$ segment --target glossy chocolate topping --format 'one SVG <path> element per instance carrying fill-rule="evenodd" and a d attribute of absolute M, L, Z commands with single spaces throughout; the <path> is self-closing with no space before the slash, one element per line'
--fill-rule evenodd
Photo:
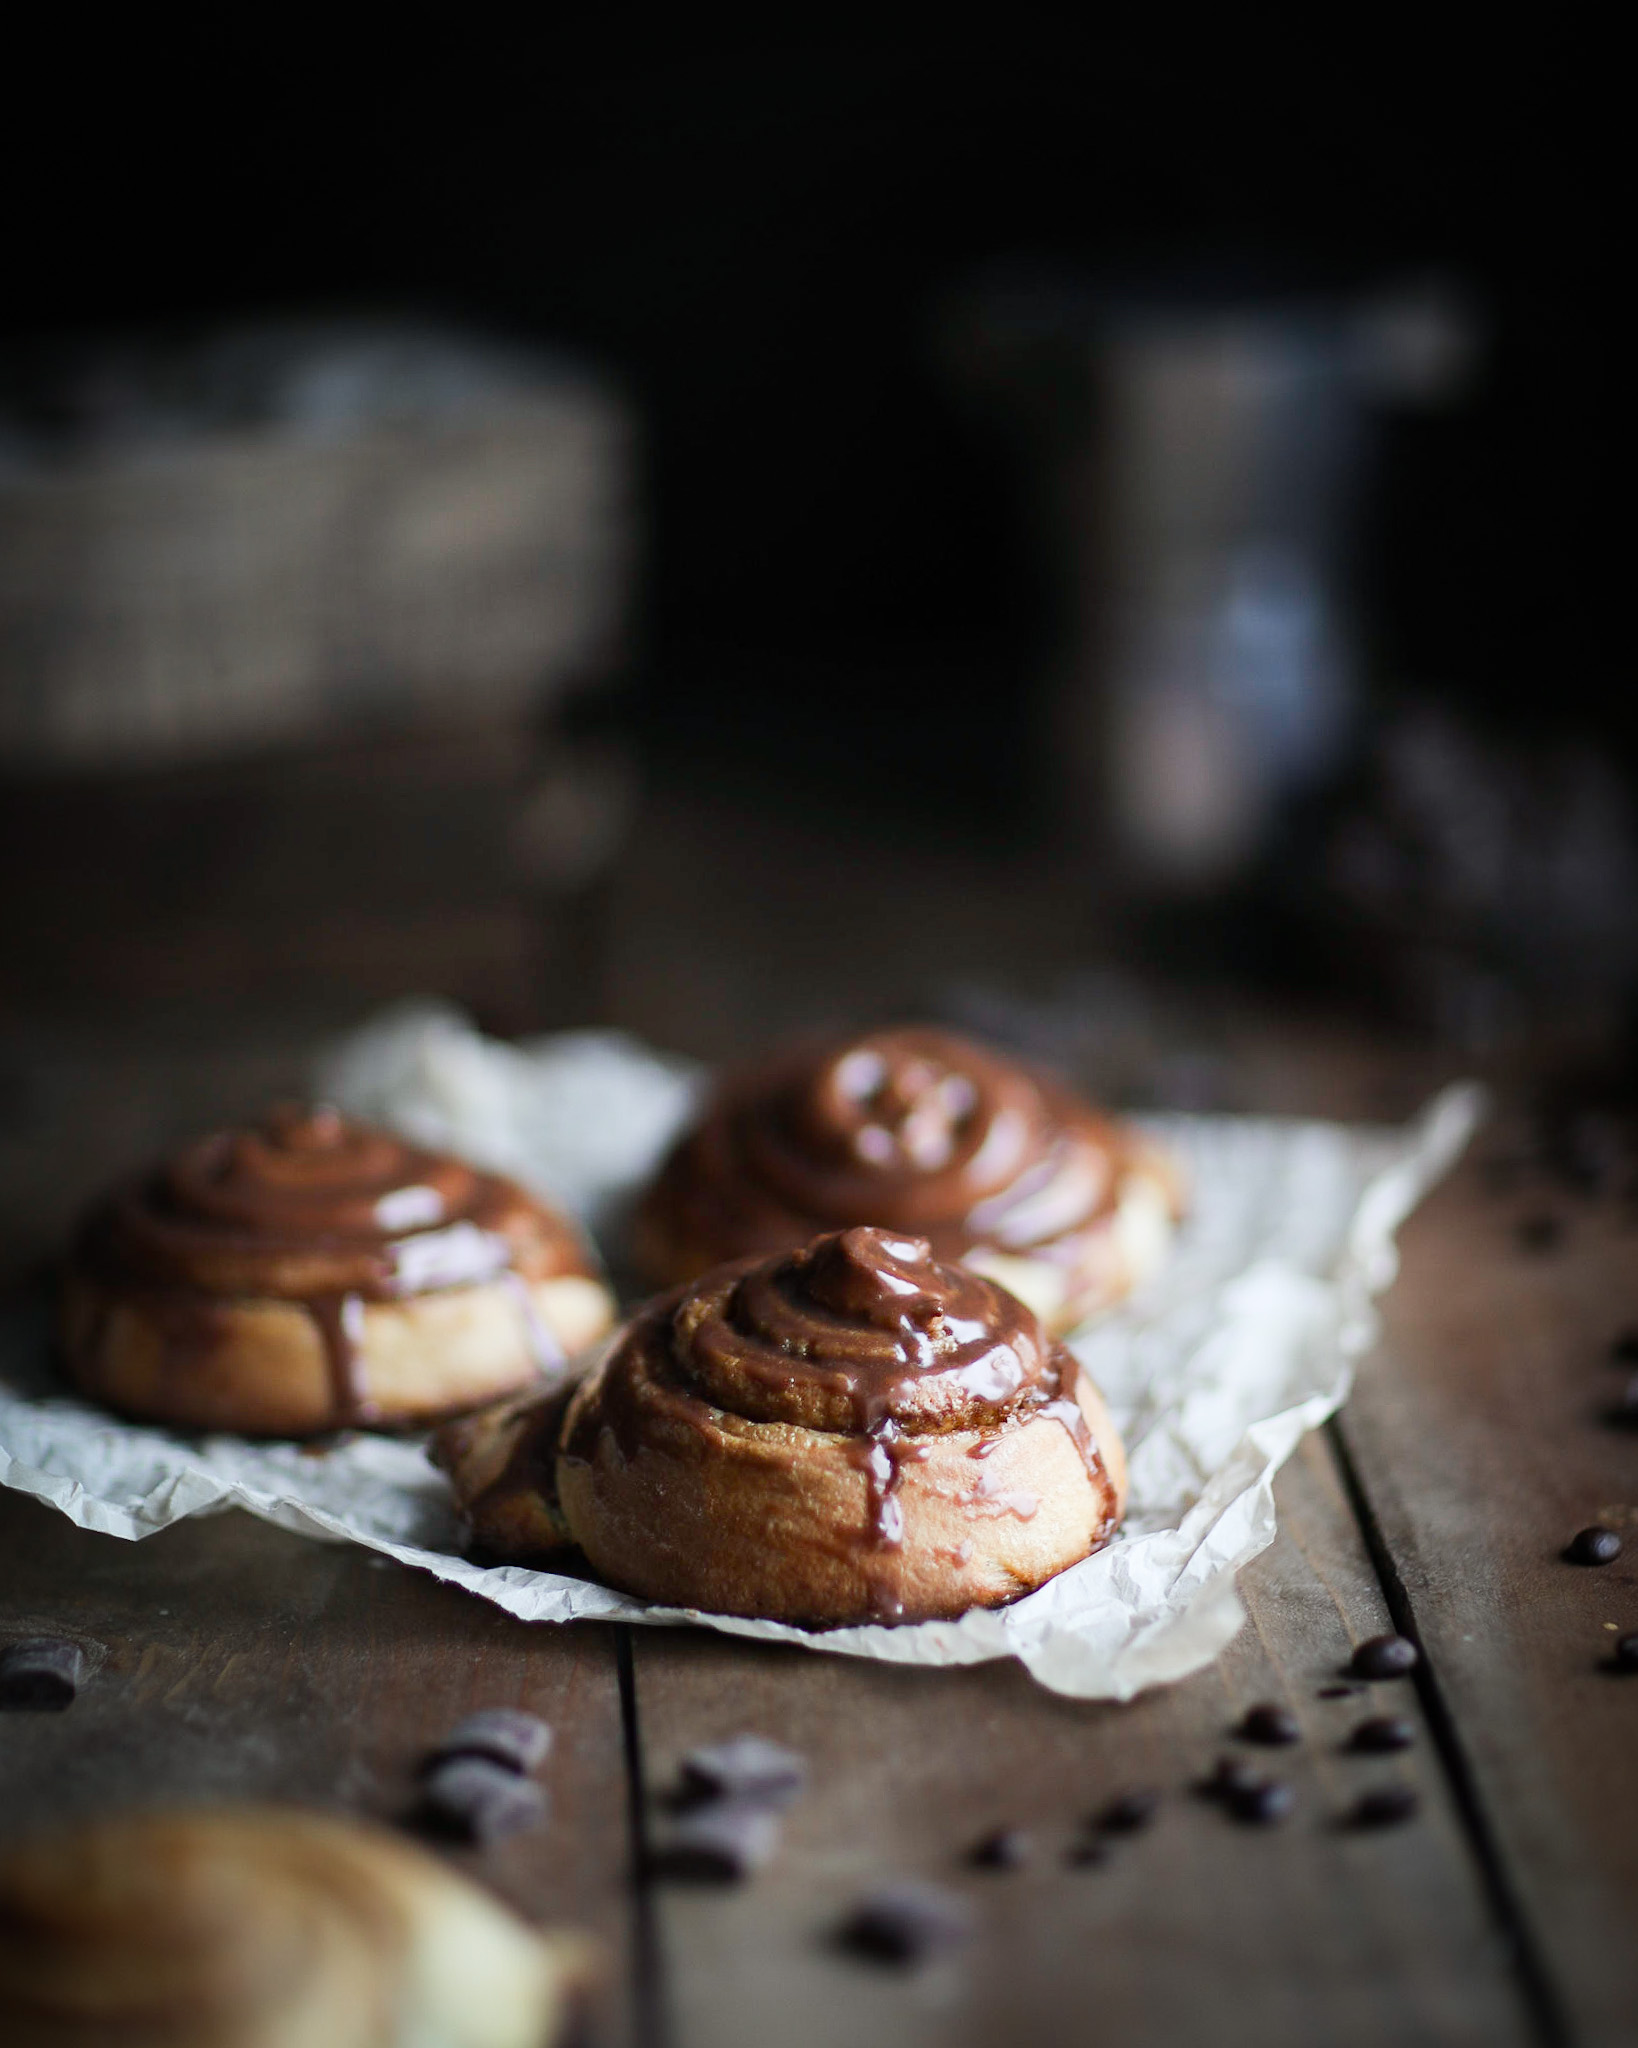
<path fill-rule="evenodd" d="M 1051 1256 L 1111 1210 L 1128 1149 L 1120 1131 L 1051 1082 L 956 1035 L 927 1027 L 878 1032 L 802 1052 L 729 1085 L 669 1159 L 650 1198 L 649 1210 L 677 1240 L 731 1256 L 779 1248 L 828 1228 L 866 1222 L 928 1238 L 940 1258 L 955 1259 L 978 1245 Z"/>
<path fill-rule="evenodd" d="M 717 1270 L 641 1312 L 605 1365 L 596 1397 L 572 1415 L 563 1455 L 590 1459 L 598 1429 L 611 1428 L 625 1460 L 643 1455 L 651 1426 L 709 1428 L 713 1409 L 764 1424 L 784 1424 L 845 1436 L 867 1481 L 870 1516 L 860 1542 L 893 1548 L 903 1535 L 894 1496 L 904 1465 L 924 1457 L 926 1438 L 949 1431 L 996 1432 L 1045 1413 L 1063 1423 L 1101 1487 L 1108 1485 L 1075 1395 L 1077 1364 L 1071 1354 L 1046 1338 L 1034 1313 L 1005 1290 L 962 1267 L 939 1263 L 926 1239 L 857 1226 L 821 1237 L 801 1251 Z M 995 1447 L 992 1433 L 971 1447 L 978 1459 Z M 1000 1504 L 1028 1516 L 1032 1502 Z"/>
<path fill-rule="evenodd" d="M 365 1301 L 395 1299 L 507 1277 L 531 1281 L 592 1271 L 573 1227 L 510 1182 L 350 1120 L 331 1107 L 280 1106 L 253 1128 L 223 1132 L 199 1140 L 151 1173 L 117 1190 L 87 1221 L 77 1253 L 85 1268 L 114 1287 L 140 1289 L 154 1298 L 175 1344 L 212 1341 L 212 1303 L 232 1299 L 280 1299 L 305 1305 L 319 1329 L 336 1383 L 338 1420 L 363 1419 L 354 1366 Z"/>
<path fill-rule="evenodd" d="M 1057 1369 L 1035 1318 L 1021 1303 L 967 1269 L 937 1264 L 926 1241 L 859 1227 L 824 1237 L 786 1258 L 706 1277 L 676 1305 L 669 1322 L 671 1358 L 678 1372 L 703 1398 L 746 1419 L 863 1434 L 888 1419 L 908 1433 L 993 1424 Z"/>

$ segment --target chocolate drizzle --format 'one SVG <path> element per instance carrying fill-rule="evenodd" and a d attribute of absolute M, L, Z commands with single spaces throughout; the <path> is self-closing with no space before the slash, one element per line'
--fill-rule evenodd
<path fill-rule="evenodd" d="M 1052 1082 L 952 1034 L 931 1029 L 881 1031 L 802 1053 L 730 1083 L 667 1161 L 644 1207 L 640 1231 L 651 1243 L 687 1249 L 707 1262 L 782 1249 L 829 1229 L 869 1223 L 928 1240 L 939 1259 L 954 1261 L 979 1246 L 1075 1266 L 1088 1256 L 1087 1237 L 1110 1216 L 1134 1148 L 1123 1133 Z"/>
<path fill-rule="evenodd" d="M 897 1498 L 906 1466 L 926 1459 L 927 1445 L 908 1437 L 891 1417 L 885 1417 L 862 1436 L 850 1440 L 849 1457 L 863 1472 L 866 1480 L 869 1535 L 877 1549 L 897 1549 L 902 1545 L 904 1533 L 903 1513 Z"/>
<path fill-rule="evenodd" d="M 333 1418 L 337 1427 L 361 1426 L 377 1419 L 380 1410 L 369 1399 L 362 1368 L 360 1346 L 363 1333 L 364 1302 L 357 1293 L 312 1297 L 306 1305 L 323 1343 L 330 1382 Z"/>
<path fill-rule="evenodd" d="M 967 1448 L 980 1461 L 1013 1429 L 1042 1414 L 1063 1422 L 1114 1519 L 1114 1495 L 1075 1395 L 1077 1365 L 1071 1354 L 1047 1340 L 1034 1314 L 1013 1296 L 966 1268 L 939 1263 L 926 1240 L 855 1226 L 782 1257 L 726 1267 L 652 1305 L 636 1318 L 604 1366 L 595 1399 L 572 1414 L 564 1458 L 591 1462 L 604 1438 L 624 1465 L 652 1452 L 651 1424 L 679 1424 L 709 1437 L 726 1417 L 835 1434 L 862 1480 L 859 1524 L 841 1537 L 848 1555 L 878 1591 L 877 1618 L 900 1618 L 877 1560 L 905 1542 L 905 1520 L 899 1496 L 907 1468 L 928 1457 L 933 1439 L 956 1432 L 986 1432 Z M 1034 1517 L 1038 1497 L 990 1480 L 980 1464 L 969 1499 L 978 1513 Z"/>
<path fill-rule="evenodd" d="M 223 1303 L 274 1299 L 304 1306 L 320 1339 L 329 1375 L 334 1426 L 356 1426 L 378 1419 L 365 1384 L 361 1347 L 367 1305 L 506 1278 L 516 1291 L 532 1351 L 543 1372 L 560 1368 L 564 1354 L 534 1309 L 526 1282 L 593 1271 L 573 1228 L 512 1183 L 347 1119 L 329 1107 L 280 1106 L 257 1126 L 208 1136 L 110 1197 L 88 1220 L 78 1243 L 78 1263 L 113 1289 L 139 1293 L 164 1331 L 171 1358 L 207 1363 L 220 1341 Z"/>
<path fill-rule="evenodd" d="M 567 1356 L 562 1345 L 539 1312 L 527 1285 L 519 1274 L 508 1270 L 504 1278 L 517 1303 L 527 1340 L 532 1363 L 543 1378 L 555 1379 L 567 1365 Z"/>

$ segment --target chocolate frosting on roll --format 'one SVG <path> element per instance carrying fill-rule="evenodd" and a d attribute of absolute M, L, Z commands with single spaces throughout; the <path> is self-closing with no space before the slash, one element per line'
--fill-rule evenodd
<path fill-rule="evenodd" d="M 338 1422 L 370 1420 L 356 1377 L 356 1340 L 364 1305 L 512 1276 L 530 1281 L 594 1271 L 572 1226 L 509 1181 L 410 1145 L 391 1133 L 350 1121 L 330 1106 L 276 1107 L 257 1127 L 211 1134 L 113 1194 L 88 1218 L 76 1251 L 83 1268 L 116 1287 L 140 1289 L 160 1306 L 173 1343 L 209 1342 L 213 1301 L 252 1298 L 286 1300 L 304 1304 L 319 1327 L 331 1365 Z M 561 1356 L 531 1312 L 531 1326 L 543 1366 Z"/>
<path fill-rule="evenodd" d="M 980 1245 L 1071 1263 L 1080 1255 L 1085 1234 L 1104 1221 L 1117 1200 L 1120 1176 L 1133 1148 L 1120 1130 L 1049 1080 L 951 1033 L 928 1027 L 873 1032 L 793 1055 L 728 1085 L 667 1161 L 645 1206 L 659 1228 L 675 1240 L 726 1257 L 778 1249 L 839 1225 L 871 1223 L 927 1238 L 940 1258 L 954 1260 Z"/>
<path fill-rule="evenodd" d="M 927 1240 L 859 1226 L 826 1236 L 780 1259 L 732 1264 L 656 1302 L 640 1313 L 568 1419 L 562 1456 L 589 1462 L 601 1429 L 610 1429 L 626 1463 L 661 1450 L 669 1429 L 709 1427 L 713 1413 L 843 1435 L 867 1480 L 869 1518 L 856 1535 L 859 1549 L 892 1549 L 902 1541 L 903 1523 L 894 1497 L 905 1465 L 924 1457 L 926 1438 L 952 1432 L 986 1432 L 970 1448 L 976 1459 L 994 1450 L 997 1432 L 1044 1414 L 1063 1423 L 1112 1509 L 1114 1496 L 1075 1396 L 1078 1365 L 1069 1351 L 1047 1339 L 1034 1313 L 1005 1290 L 964 1268 L 940 1263 Z"/>

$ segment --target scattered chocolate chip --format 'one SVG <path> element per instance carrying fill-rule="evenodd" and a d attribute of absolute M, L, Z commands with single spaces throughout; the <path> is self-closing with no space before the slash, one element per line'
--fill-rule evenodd
<path fill-rule="evenodd" d="M 1616 1669 L 1625 1672 L 1638 1672 L 1638 1633 L 1621 1636 L 1614 1645 L 1611 1661 Z"/>
<path fill-rule="evenodd" d="M 1249 1709 L 1239 1725 L 1238 1733 L 1242 1739 L 1267 1746 L 1288 1746 L 1301 1741 L 1301 1730 L 1295 1715 L 1281 1704 L 1261 1703 Z"/>
<path fill-rule="evenodd" d="M 688 1809 L 667 1826 L 657 1846 L 653 1862 L 661 1875 L 680 1879 L 725 1882 L 740 1881 L 769 1864 L 779 1848 L 781 1820 L 778 1808 L 761 1799 L 715 1799 Z"/>
<path fill-rule="evenodd" d="M 1296 1807 L 1295 1793 L 1289 1784 L 1278 1780 L 1266 1780 L 1229 1794 L 1225 1803 L 1236 1820 L 1251 1825 L 1270 1825 L 1285 1820 Z"/>
<path fill-rule="evenodd" d="M 996 1871 L 1017 1869 L 1028 1861 L 1031 1849 L 1030 1838 L 1025 1831 L 1012 1827 L 1001 1827 L 982 1837 L 971 1849 L 969 1859 L 977 1867 Z"/>
<path fill-rule="evenodd" d="M 1109 1860 L 1110 1852 L 1107 1842 L 1096 1834 L 1088 1834 L 1077 1838 L 1071 1843 L 1065 1855 L 1065 1861 L 1072 1867 L 1082 1868 L 1102 1865 Z"/>
<path fill-rule="evenodd" d="M 1579 1565 L 1598 1566 L 1613 1562 L 1621 1553 L 1622 1546 L 1620 1537 L 1614 1530 L 1594 1526 L 1585 1528 L 1577 1533 L 1563 1552 L 1565 1560 Z"/>
<path fill-rule="evenodd" d="M 1620 1365 L 1638 1364 L 1638 1326 L 1632 1326 L 1617 1334 L 1610 1346 L 1610 1355 L 1613 1362 Z"/>
<path fill-rule="evenodd" d="M 1521 1220 L 1516 1227 L 1516 1240 L 1522 1249 L 1537 1253 L 1544 1253 L 1557 1248 L 1565 1234 L 1562 1222 L 1558 1217 L 1547 1214 L 1537 1214 Z"/>
<path fill-rule="evenodd" d="M 491 1843 L 540 1824 L 547 1811 L 546 1795 L 538 1785 L 509 1767 L 480 1756 L 460 1756 L 438 1765 L 427 1775 L 422 1788 L 422 1815 L 436 1830 L 479 1844 Z"/>
<path fill-rule="evenodd" d="M 973 1917 L 965 1899 L 917 1881 L 905 1880 L 883 1884 L 861 1898 L 844 1924 L 840 1936 L 847 1947 L 872 1959 L 901 1964 L 915 1964 L 959 1947 L 971 1937 Z"/>
<path fill-rule="evenodd" d="M 695 1796 L 758 1800 L 783 1806 L 800 1793 L 806 1780 L 806 1761 L 800 1755 L 760 1736 L 746 1734 L 715 1744 L 698 1747 L 683 1758 L 682 1772 L 685 1789 Z"/>
<path fill-rule="evenodd" d="M 55 1639 L 30 1639 L 13 1643 L 0 1653 L 0 1707 L 30 1710 L 63 1711 L 73 1703 L 84 1677 L 85 1657 L 79 1644 Z"/>
<path fill-rule="evenodd" d="M 1417 1739 L 1414 1723 L 1405 1716 L 1388 1715 L 1365 1720 L 1353 1733 L 1349 1747 L 1358 1752 L 1375 1754 L 1399 1751 L 1412 1747 Z"/>
<path fill-rule="evenodd" d="M 1350 1662 L 1350 1670 L 1356 1677 L 1373 1682 L 1401 1677 L 1413 1670 L 1419 1661 L 1419 1654 L 1415 1645 L 1405 1638 L 1394 1633 L 1369 1639 L 1356 1647 Z"/>
<path fill-rule="evenodd" d="M 1231 1801 L 1238 1796 L 1255 1791 L 1266 1782 L 1261 1771 L 1244 1759 L 1225 1756 L 1219 1759 L 1211 1776 L 1201 1783 L 1200 1790 L 1203 1796 Z"/>
<path fill-rule="evenodd" d="M 1317 1695 L 1320 1699 L 1329 1700 L 1356 1696 L 1360 1690 L 1358 1686 L 1346 1684 L 1332 1684 L 1319 1688 Z"/>
<path fill-rule="evenodd" d="M 1122 1794 L 1107 1804 L 1095 1817 L 1095 1825 L 1106 1833 L 1122 1834 L 1139 1832 L 1151 1824 L 1159 1807 L 1160 1795 L 1155 1790 L 1141 1789 Z"/>
<path fill-rule="evenodd" d="M 1419 1798 L 1412 1788 L 1402 1785 L 1390 1785 L 1368 1791 L 1360 1796 L 1351 1811 L 1349 1818 L 1352 1825 L 1361 1828 L 1376 1828 L 1401 1824 L 1415 1816 L 1419 1809 Z"/>
<path fill-rule="evenodd" d="M 537 1717 L 519 1709 L 483 1709 L 464 1718 L 432 1751 L 431 1766 L 462 1756 L 480 1757 L 519 1774 L 528 1774 L 543 1762 L 550 1749 L 552 1734 L 550 1727 Z"/>

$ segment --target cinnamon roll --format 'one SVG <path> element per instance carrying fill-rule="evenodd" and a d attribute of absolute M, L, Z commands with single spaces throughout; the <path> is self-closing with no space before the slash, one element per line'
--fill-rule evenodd
<path fill-rule="evenodd" d="M 16 2048 L 349 2048 L 539 2048 L 559 2038 L 591 1978 L 594 1952 L 580 1936 L 539 1936 L 476 1887 L 420 1850 L 383 1831 L 295 1810 L 251 1808 L 124 1817 L 27 1844 L 0 1859 L 0 2038 Z"/>
<path fill-rule="evenodd" d="M 1059 1084 L 951 1032 L 904 1027 L 797 1050 L 768 1067 L 730 1078 L 699 1122 L 673 1150 L 635 1216 L 634 1245 L 640 1267 L 655 1286 L 674 1285 L 724 1260 L 787 1248 L 827 1229 L 865 1223 L 927 1238 L 941 1259 L 960 1261 L 1009 1287 L 1059 1333 L 1121 1298 L 1161 1262 L 1181 1206 L 1180 1182 L 1166 1158 L 1136 1131 L 1094 1113 Z"/>
<path fill-rule="evenodd" d="M 572 1394 L 475 1417 L 442 1434 L 438 1446 L 480 1543 L 513 1556 L 572 1541 L 606 1582 L 657 1602 L 815 1626 L 949 1617 L 1010 1601 L 1104 1544 L 1124 1511 L 1126 1462 L 1098 1389 L 1018 1298 L 968 1268 L 938 1262 L 927 1240 L 861 1227 L 821 1236 L 801 1250 L 724 1266 L 638 1312 Z"/>
<path fill-rule="evenodd" d="M 450 1415 L 560 1373 L 565 1360 L 608 1329 L 614 1301 L 572 1224 L 512 1183 L 344 1118 L 332 1108 L 280 1107 L 253 1128 L 221 1132 L 194 1143 L 155 1170 L 116 1190 L 87 1217 L 70 1255 L 60 1327 L 67 1372 L 86 1393 L 132 1416 L 181 1428 L 299 1436 L 350 1426 L 411 1424 Z"/>

